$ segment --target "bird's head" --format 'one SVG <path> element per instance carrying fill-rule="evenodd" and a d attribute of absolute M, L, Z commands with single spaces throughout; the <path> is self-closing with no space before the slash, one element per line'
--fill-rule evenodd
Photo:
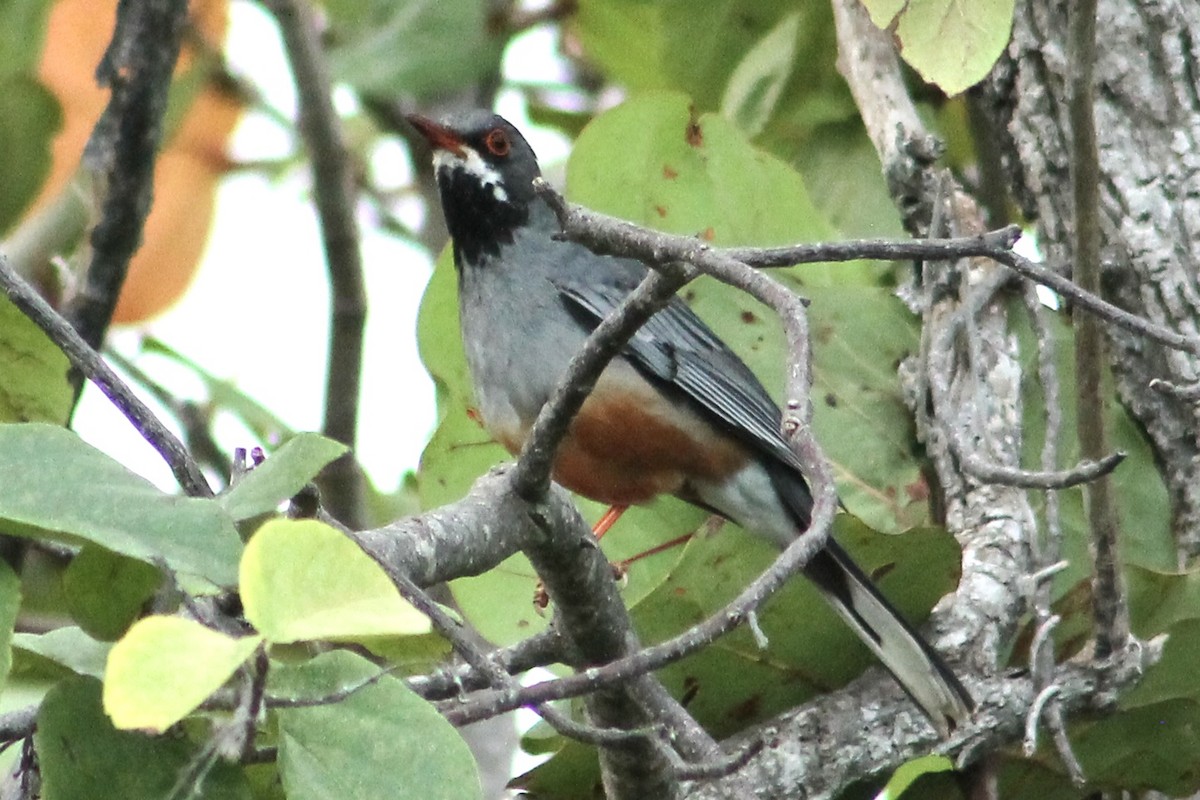
<path fill-rule="evenodd" d="M 501 245 L 512 241 L 513 232 L 528 221 L 531 205 L 537 201 L 532 182 L 540 173 L 535 154 L 520 132 L 504 118 L 486 111 L 475 110 L 450 116 L 440 123 L 418 115 L 408 116 L 409 121 L 431 146 L 443 211 L 455 248 L 456 263 L 476 263 L 484 254 L 497 255 Z"/>

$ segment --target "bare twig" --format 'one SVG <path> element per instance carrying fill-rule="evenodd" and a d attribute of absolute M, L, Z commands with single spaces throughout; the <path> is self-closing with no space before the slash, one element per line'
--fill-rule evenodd
<path fill-rule="evenodd" d="M 721 255 L 756 268 L 779 267 L 813 263 L 829 263 L 862 260 L 907 260 L 942 261 L 981 256 L 991 256 L 997 252 L 1010 250 L 1021 236 L 1021 229 L 1014 224 L 981 235 L 951 238 L 897 239 L 871 239 L 816 243 L 804 243 L 782 247 L 760 248 L 722 248 L 717 250 Z"/>
<path fill-rule="evenodd" d="M 47 335 L 64 353 L 81 375 L 92 381 L 130 422 L 138 432 L 160 455 L 170 468 L 176 479 L 187 494 L 198 497 L 211 497 L 213 493 L 199 467 L 183 444 L 130 389 L 63 317 L 59 316 L 34 290 L 12 271 L 4 258 L 0 255 L 0 283 L 11 302 L 44 331 Z"/>
<path fill-rule="evenodd" d="M 132 254 L 140 244 L 144 223 L 150 208 L 154 167 L 161 138 L 172 73 L 177 60 L 187 17 L 187 0 L 146 0 L 119 4 L 114 36 L 97 70 L 98 79 L 112 88 L 112 95 L 85 148 L 84 161 L 100 178 L 103 194 L 99 220 L 90 236 L 92 255 L 81 291 L 68 305 L 65 315 L 91 349 L 98 350 L 110 323 Z"/>
<path fill-rule="evenodd" d="M 1068 106 L 1071 142 L 1071 173 L 1074 219 L 1074 277 L 1081 291 L 1100 297 L 1100 252 L 1099 169 L 1093 105 L 1096 25 L 1096 0 L 1080 0 L 1070 5 L 1068 29 L 1069 89 Z M 1096 657 L 1101 660 L 1122 647 L 1129 636 L 1128 609 L 1117 545 L 1118 518 L 1111 482 L 1102 477 L 1086 486 L 1085 497 L 1093 560 L 1093 610 L 1096 626 Z M 1109 450 L 1105 416 L 1105 394 L 1102 384 L 1105 357 L 1102 327 L 1093 315 L 1074 312 L 1075 354 L 1077 397 L 1077 428 L 1081 454 L 1084 459 L 1100 460 Z"/>
<path fill-rule="evenodd" d="M 1200 382 L 1183 385 L 1179 385 L 1163 379 L 1154 379 L 1149 384 L 1150 388 L 1155 390 L 1173 395 L 1183 400 L 1193 401 L 1200 400 Z"/>
<path fill-rule="evenodd" d="M 1112 472 L 1125 458 L 1126 454 L 1120 451 L 1108 454 L 1098 462 L 1083 461 L 1069 469 L 1048 471 L 1042 470 L 1034 471 L 988 462 L 977 454 L 966 450 L 958 435 L 950 438 L 951 448 L 959 459 L 964 470 L 983 482 L 1020 488 L 1052 490 L 1068 488 L 1093 481 Z"/>
<path fill-rule="evenodd" d="M 298 90 L 299 106 L 299 128 L 311 156 L 315 195 L 331 289 L 330 339 L 323 434 L 351 447 L 355 446 L 361 377 L 362 345 L 366 306 L 357 225 L 354 216 L 356 181 L 332 101 L 332 85 L 310 0 L 262 0 L 278 22 Z M 322 480 L 323 496 L 332 514 L 356 528 L 364 527 L 364 477 L 350 453 L 327 467 Z"/>
<path fill-rule="evenodd" d="M 1038 745 L 1037 740 L 1037 733 L 1044 708 L 1048 702 L 1062 691 L 1062 687 L 1057 684 L 1051 684 L 1040 691 L 1036 696 L 1027 713 L 1025 732 L 1023 743 L 1023 751 L 1027 757 L 1031 757 L 1036 753 Z"/>
<path fill-rule="evenodd" d="M 512 675 L 523 673 L 533 668 L 544 666 L 563 660 L 563 646 L 558 632 L 552 627 L 509 647 L 497 650 L 489 654 L 489 658 Z M 461 692 L 475 690 L 489 685 L 487 677 L 468 664 L 446 665 L 428 675 L 409 677 L 405 681 L 411 690 L 428 700 L 442 699 L 455 696 Z"/>

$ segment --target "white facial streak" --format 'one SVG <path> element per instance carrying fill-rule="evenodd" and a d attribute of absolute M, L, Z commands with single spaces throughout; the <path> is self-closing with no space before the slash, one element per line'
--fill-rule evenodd
<path fill-rule="evenodd" d="M 502 178 L 499 172 L 484 161 L 476 150 L 463 144 L 461 148 L 465 155 L 461 156 L 449 150 L 439 149 L 435 150 L 433 158 L 434 165 L 436 170 L 459 168 L 477 177 L 481 184 L 485 186 L 491 186 L 494 198 L 500 202 L 507 202 L 508 198 L 507 193 L 502 184 Z"/>

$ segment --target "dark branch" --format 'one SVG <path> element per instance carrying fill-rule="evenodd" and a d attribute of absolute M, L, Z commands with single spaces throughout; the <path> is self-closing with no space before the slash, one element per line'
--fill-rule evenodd
<path fill-rule="evenodd" d="M 1068 25 L 1068 110 L 1071 144 L 1071 175 L 1074 221 L 1074 277 L 1081 291 L 1097 297 L 1101 296 L 1100 263 L 1100 169 L 1094 117 L 1094 69 L 1096 53 L 1096 0 L 1079 0 L 1070 5 Z M 1103 659 L 1124 646 L 1130 635 L 1128 609 L 1117 542 L 1119 524 L 1112 482 L 1102 477 L 1088 485 L 1084 494 L 1092 545 L 1093 573 L 1093 608 L 1096 630 L 1096 658 Z M 1097 317 L 1079 313 L 1078 307 L 1073 311 L 1077 400 L 1077 430 L 1082 458 L 1098 461 L 1109 451 L 1103 380 L 1105 367 L 1104 332 Z"/>
<path fill-rule="evenodd" d="M 130 422 L 138 432 L 164 459 L 182 488 L 190 496 L 211 497 L 213 493 L 197 464 L 181 441 L 173 434 L 84 340 L 68 322 L 54 311 L 33 289 L 11 270 L 6 259 L 0 256 L 0 283 L 11 302 L 45 332 L 62 351 L 80 374 L 93 382 Z"/>
<path fill-rule="evenodd" d="M 65 315 L 91 349 L 98 350 L 110 323 L 133 254 L 141 242 L 144 223 L 151 204 L 154 167 L 161 138 L 172 73 L 178 57 L 187 16 L 187 0 L 123 0 L 119 3 L 114 36 L 97 70 L 98 81 L 112 88 L 112 95 L 85 148 L 84 162 L 98 176 L 102 194 L 99 220 L 90 236 L 92 256 L 80 293 L 69 302 Z"/>
<path fill-rule="evenodd" d="M 356 180 L 332 102 L 332 85 L 313 10 L 308 0 L 263 0 L 277 19 L 297 87 L 299 114 L 299 128 L 311 158 L 315 197 L 331 289 L 330 337 L 323 434 L 353 448 L 356 441 L 366 304 L 357 224 L 354 217 Z M 356 529 L 364 526 L 364 476 L 349 452 L 326 469 L 322 481 L 323 496 L 331 513 Z"/>

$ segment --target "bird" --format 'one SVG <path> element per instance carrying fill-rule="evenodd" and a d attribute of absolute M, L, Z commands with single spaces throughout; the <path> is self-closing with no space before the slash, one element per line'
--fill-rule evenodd
<path fill-rule="evenodd" d="M 597 254 L 561 237 L 557 218 L 533 187 L 541 172 L 535 153 L 518 129 L 498 114 L 479 109 L 454 113 L 440 121 L 414 114 L 407 119 L 432 149 L 436 182 L 457 272 L 462 341 L 476 396 L 476 414 L 489 434 L 511 453 L 518 454 L 534 422 L 588 335 L 639 283 L 649 268 L 637 260 Z M 633 336 L 621 353 L 608 364 L 571 424 L 554 458 L 553 479 L 574 492 L 614 507 L 645 503 L 660 495 L 673 495 L 722 516 L 784 548 L 808 528 L 814 499 L 799 461 L 781 433 L 781 412 L 752 371 L 677 295 Z M 965 722 L 975 708 L 971 696 L 941 657 L 887 600 L 832 536 L 802 572 L 883 664 L 943 737 Z"/>

